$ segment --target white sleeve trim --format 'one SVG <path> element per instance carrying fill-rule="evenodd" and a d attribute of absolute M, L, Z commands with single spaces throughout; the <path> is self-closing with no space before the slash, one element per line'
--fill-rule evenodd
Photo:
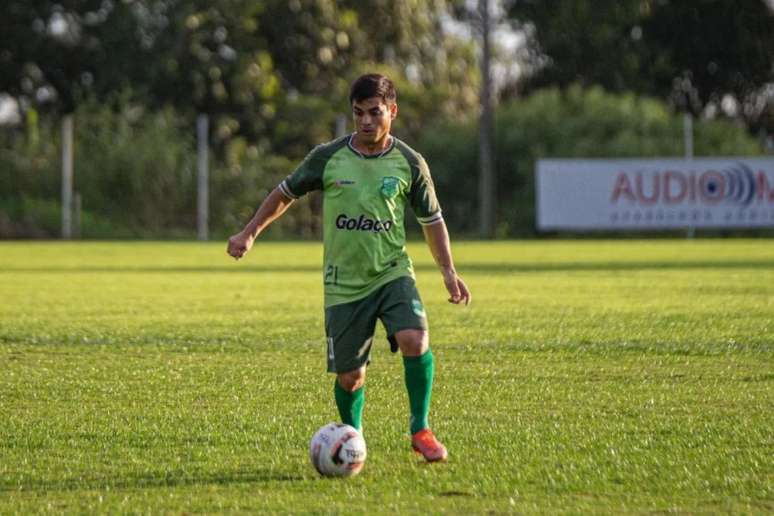
<path fill-rule="evenodd" d="M 420 225 L 427 226 L 436 224 L 441 222 L 444 220 L 441 211 L 439 211 L 434 214 L 427 217 L 417 217 L 417 221 L 418 221 Z"/>
<path fill-rule="evenodd" d="M 283 180 L 278 186 L 281 192 L 287 197 L 291 199 L 299 199 L 299 196 L 296 195 L 292 193 L 287 184 L 287 180 Z"/>

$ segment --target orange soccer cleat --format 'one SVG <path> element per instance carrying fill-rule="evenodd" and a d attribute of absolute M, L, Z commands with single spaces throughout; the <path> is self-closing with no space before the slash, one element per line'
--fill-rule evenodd
<path fill-rule="evenodd" d="M 447 459 L 448 453 L 444 445 L 436 439 L 433 433 L 429 428 L 425 428 L 412 435 L 412 446 L 414 451 L 422 455 L 429 462 L 444 461 Z"/>

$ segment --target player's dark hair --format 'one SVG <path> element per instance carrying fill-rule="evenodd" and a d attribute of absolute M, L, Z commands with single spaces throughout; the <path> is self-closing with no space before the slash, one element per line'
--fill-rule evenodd
<path fill-rule="evenodd" d="M 360 102 L 366 99 L 374 97 L 379 97 L 387 104 L 395 103 L 397 98 L 396 90 L 392 81 L 384 75 L 378 74 L 365 74 L 356 79 L 352 84 L 350 90 L 350 105 L 355 101 Z"/>

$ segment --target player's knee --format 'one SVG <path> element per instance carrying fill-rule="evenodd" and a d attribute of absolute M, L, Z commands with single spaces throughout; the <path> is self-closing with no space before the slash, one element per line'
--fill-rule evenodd
<path fill-rule="evenodd" d="M 428 332 L 424 330 L 407 329 L 396 333 L 395 338 L 403 355 L 406 356 L 419 356 L 425 353 L 429 348 L 429 339 Z"/>
<path fill-rule="evenodd" d="M 338 381 L 340 386 L 347 392 L 354 392 L 363 386 L 365 381 L 365 368 L 360 368 L 358 369 L 338 374 Z"/>

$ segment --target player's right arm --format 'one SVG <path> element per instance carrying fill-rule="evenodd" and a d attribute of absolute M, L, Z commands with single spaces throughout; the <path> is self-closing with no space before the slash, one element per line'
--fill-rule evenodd
<path fill-rule="evenodd" d="M 277 187 L 270 193 L 260 206 L 251 220 L 240 232 L 230 237 L 228 241 L 227 250 L 228 254 L 238 260 L 244 256 L 251 248 L 255 239 L 264 229 L 283 214 L 294 200 L 287 196 Z"/>
<path fill-rule="evenodd" d="M 266 227 L 283 214 L 294 200 L 313 190 L 322 190 L 322 175 L 327 160 L 335 146 L 328 145 L 316 146 L 306 157 L 296 170 L 278 185 L 263 202 L 252 219 L 242 231 L 229 238 L 227 249 L 228 254 L 237 259 L 243 257 L 251 248 L 255 239 Z M 338 146 L 342 145 L 347 141 L 343 138 L 338 140 Z"/>

